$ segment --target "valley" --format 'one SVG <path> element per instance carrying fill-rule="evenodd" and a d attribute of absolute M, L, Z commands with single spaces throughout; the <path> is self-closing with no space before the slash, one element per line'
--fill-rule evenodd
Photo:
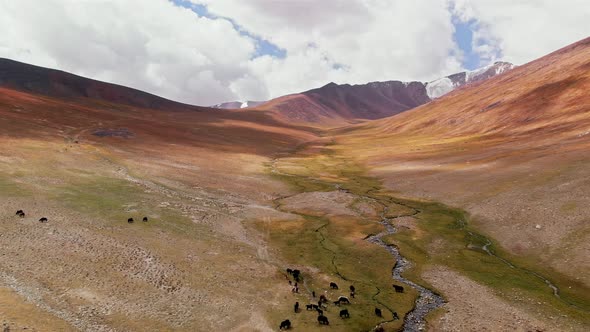
<path fill-rule="evenodd" d="M 289 204 L 281 205 L 281 209 L 303 215 L 308 221 L 308 225 L 282 226 L 275 236 L 284 246 L 280 252 L 291 253 L 300 266 L 312 266 L 330 274 L 310 272 L 312 279 L 323 280 L 325 285 L 331 279 L 338 283 L 373 284 L 373 305 L 399 313 L 401 320 L 386 319 L 378 323 L 387 329 L 417 331 L 436 324 L 436 319 L 450 306 L 468 312 L 473 307 L 467 308 L 457 300 L 445 298 L 444 304 L 435 302 L 437 295 L 427 295 L 421 300 L 437 310 L 427 311 L 426 320 L 415 319 L 414 310 L 418 295 L 416 288 L 424 287 L 434 290 L 435 294 L 445 294 L 446 283 L 452 283 L 461 274 L 477 282 L 469 297 L 478 297 L 477 292 L 488 292 L 487 301 L 496 306 L 504 306 L 510 301 L 510 317 L 496 318 L 484 308 L 476 309 L 478 320 L 489 315 L 489 329 L 556 330 L 562 329 L 582 331 L 587 324 L 588 297 L 576 293 L 585 287 L 578 284 L 575 293 L 560 290 L 557 297 L 545 278 L 562 281 L 561 288 L 573 282 L 561 275 L 543 275 L 537 271 L 546 271 L 541 267 L 528 264 L 509 254 L 472 228 L 469 216 L 463 211 L 437 203 L 401 198 L 386 190 L 374 179 L 365 175 L 362 168 L 346 157 L 337 154 L 339 147 L 333 143 L 323 147 L 310 146 L 311 154 L 301 150 L 298 156 L 288 157 L 273 164 L 274 171 L 298 188 L 303 194 L 282 198 L 280 202 L 304 195 L 311 197 L 302 211 Z M 381 258 L 365 250 L 366 242 L 394 245 L 408 265 L 402 275 L 411 281 L 403 283 L 408 294 L 402 295 L 392 292 L 391 285 L 400 281 L 392 279 L 392 268 L 401 261 Z M 465 314 L 441 326 L 441 330 L 456 330 L 473 318 Z M 371 310 L 355 304 L 350 306 L 350 311 L 362 310 L 361 316 Z M 363 203 L 371 205 L 373 210 L 365 208 L 355 213 L 353 207 Z M 341 223 L 355 214 L 366 221 Z M 364 274 L 351 278 L 348 273 L 362 267 Z M 351 257 L 371 258 L 371 262 L 350 261 Z M 310 323 L 309 318 L 301 323 L 298 317 L 294 322 L 307 327 Z M 317 257 L 317 250 L 330 252 L 328 256 Z M 378 283 L 375 274 L 383 274 L 387 277 Z M 316 287 L 316 282 L 306 285 L 308 292 Z M 348 207 L 341 205 L 350 194 Z M 381 300 L 382 292 L 389 288 L 389 293 Z M 364 224 L 368 221 L 372 223 L 373 230 Z M 350 328 L 351 324 L 346 323 L 340 329 Z M 369 330 L 371 325 L 357 328 Z M 387 267 L 379 272 L 376 267 Z M 342 237 L 349 241 L 337 241 Z M 318 149 L 324 152 L 316 155 Z M 348 234 L 340 234 L 344 229 Z M 419 286 L 411 286 L 415 281 Z"/>
<path fill-rule="evenodd" d="M 213 109 L 182 104 L 132 89 L 11 61 L 0 62 L 0 154 L 0 322 L 11 331 L 274 331 L 288 318 L 293 331 L 380 331 L 588 331 L 590 304 L 588 203 L 590 103 L 590 39 L 585 39 L 540 59 L 459 88 L 434 101 L 409 95 L 391 102 L 390 82 L 357 87 L 332 85 L 244 109 Z M 323 294 L 328 300 L 322 312 L 330 325 L 320 325 L 314 308 Z M 299 281 L 286 269 L 302 272 Z"/>

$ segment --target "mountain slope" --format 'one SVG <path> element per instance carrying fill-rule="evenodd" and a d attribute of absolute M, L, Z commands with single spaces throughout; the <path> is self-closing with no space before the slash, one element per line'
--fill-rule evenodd
<path fill-rule="evenodd" d="M 119 85 L 94 80 L 58 70 L 41 67 L 15 61 L 10 59 L 0 58 L 0 86 L 25 92 L 53 97 L 76 99 L 90 99 L 120 104 L 129 106 L 165 110 L 172 110 L 187 109 L 188 105 L 169 100 L 143 91 Z"/>
<path fill-rule="evenodd" d="M 311 123 L 327 125 L 336 125 L 366 119 L 376 119 L 386 117 L 416 107 L 429 101 L 423 85 L 418 82 L 405 83 L 397 81 L 378 82 L 361 85 L 339 85 L 331 83 L 323 87 L 298 94 L 281 97 L 259 106 L 257 109 L 271 110 L 286 120 L 302 123 Z"/>
<path fill-rule="evenodd" d="M 558 271 L 562 276 L 555 279 L 564 295 L 590 298 L 590 276 L 583 271 L 589 271 L 590 234 L 588 230 L 590 195 L 590 95 L 590 37 L 499 76 L 472 84 L 422 106 L 399 115 L 348 128 L 340 135 L 339 142 L 369 166 L 373 174 L 382 178 L 390 189 L 412 196 L 428 198 L 466 209 L 472 217 L 470 223 L 498 241 L 502 249 L 514 255 L 526 266 L 537 266 L 536 271 Z"/>
<path fill-rule="evenodd" d="M 280 97 L 258 106 L 257 109 L 271 110 L 287 121 L 293 121 L 297 123 L 316 124 L 322 126 L 339 126 L 364 120 L 380 119 L 395 115 L 421 105 L 463 86 L 501 74 L 513 68 L 512 64 L 501 62 L 497 62 L 491 65 L 474 71 L 457 73 L 428 83 L 391 81 L 385 82 L 375 82 L 359 85 L 339 85 L 332 83 L 322 87 L 297 94 Z"/>
<path fill-rule="evenodd" d="M 19 90 L 0 87 L 0 244 L 0 315 L 5 330 L 74 331 L 104 331 L 121 330 L 144 331 L 176 330 L 183 331 L 230 331 L 248 323 L 253 312 L 258 316 L 263 330 L 270 330 L 265 315 L 283 295 L 282 283 L 276 283 L 275 253 L 261 255 L 266 243 L 253 231 L 252 220 L 296 219 L 273 209 L 272 198 L 289 194 L 291 189 L 267 173 L 266 166 L 276 154 L 288 152 L 300 144 L 316 138 L 313 133 L 281 123 L 265 112 L 216 110 L 200 111 L 196 107 L 177 104 L 131 89 L 88 80 L 64 73 L 19 65 L 10 80 L 19 83 Z M 248 271 L 248 277 L 234 279 L 239 271 Z M 242 305 L 242 300 L 255 304 L 256 310 Z M 15 217 L 15 210 L 25 210 L 24 218 Z M 49 219 L 44 223 L 38 222 L 41 217 Z M 145 104 L 158 109 L 138 107 Z M 225 288 L 230 284 L 237 289 Z"/>
<path fill-rule="evenodd" d="M 379 122 L 378 126 L 393 132 L 403 132 L 444 133 L 448 136 L 472 134 L 520 134 L 538 132 L 539 134 L 552 133 L 548 128 L 554 127 L 563 128 L 560 132 L 565 135 L 566 131 L 584 130 L 587 124 L 589 97 L 585 89 L 589 83 L 588 45 L 590 40 L 586 39 L 530 63 L 525 66 L 518 67 L 503 75 L 485 81 L 475 82 L 466 89 L 452 92 L 444 98 L 439 99 L 405 114 Z"/>

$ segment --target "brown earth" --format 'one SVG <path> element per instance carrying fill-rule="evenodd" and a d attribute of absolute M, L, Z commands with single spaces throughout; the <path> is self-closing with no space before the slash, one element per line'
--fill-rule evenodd
<path fill-rule="evenodd" d="M 534 259 L 537 264 L 565 274 L 574 281 L 590 288 L 590 276 L 584 272 L 590 270 L 590 212 L 583 207 L 590 205 L 590 195 L 588 191 L 589 165 L 590 95 L 590 39 L 586 39 L 540 59 L 493 78 L 453 92 L 441 99 L 391 118 L 376 121 L 353 128 L 340 130 L 342 150 L 356 156 L 368 165 L 372 174 L 382 179 L 388 188 L 407 196 L 427 198 L 466 209 L 472 216 L 472 222 L 486 234 L 495 239 L 512 254 Z"/>
<path fill-rule="evenodd" d="M 448 303 L 443 307 L 444 314 L 432 325 L 432 331 L 527 331 L 563 331 L 568 329 L 564 326 L 559 324 L 560 320 L 552 322 L 542 321 L 531 315 L 526 310 L 495 295 L 493 291 L 453 271 L 440 267 L 434 267 L 423 274 L 426 280 L 438 289 L 442 290 L 444 294 L 448 294 Z"/>
<path fill-rule="evenodd" d="M 263 238 L 248 225 L 251 220 L 291 220 L 299 217 L 275 210 L 270 200 L 291 192 L 286 185 L 268 176 L 265 165 L 273 154 L 293 149 L 297 144 L 315 137 L 313 133 L 281 124 L 260 112 L 251 115 L 221 111 L 214 116 L 190 110 L 172 113 L 149 109 L 140 109 L 88 100 L 70 102 L 1 88 L 0 99 L 0 199 L 1 284 L 0 303 L 16 303 L 23 307 L 21 316 L 6 310 L 7 323 L 12 330 L 23 326 L 45 331 L 78 330 L 92 331 L 133 330 L 243 330 L 253 322 L 262 330 L 269 330 L 268 322 L 260 319 L 276 304 L 284 277 L 276 272 L 285 266 L 280 257 L 267 250 Z M 13 214 L 19 209 L 25 210 L 27 216 L 21 219 Z M 147 224 L 140 221 L 144 215 L 149 217 Z M 130 216 L 136 220 L 131 225 L 126 221 Z M 36 221 L 47 216 L 47 224 Z M 39 319 L 29 319 L 28 311 Z M 130 133 L 123 136 L 108 133 Z"/>

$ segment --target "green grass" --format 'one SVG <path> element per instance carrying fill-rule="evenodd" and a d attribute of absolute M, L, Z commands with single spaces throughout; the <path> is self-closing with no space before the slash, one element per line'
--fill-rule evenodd
<path fill-rule="evenodd" d="M 302 222 L 284 222 L 298 224 L 289 226 L 288 231 L 280 227 L 264 228 L 268 226 L 262 222 L 257 226 L 269 236 L 268 240 L 273 248 L 279 248 L 283 259 L 293 266 L 305 266 L 303 278 L 305 286 L 301 288 L 301 294 L 279 310 L 270 314 L 271 321 L 275 321 L 282 317 L 288 317 L 293 302 L 299 301 L 301 305 L 313 303 L 309 295 L 312 290 L 316 292 L 318 296 L 328 290 L 328 299 L 334 300 L 340 295 L 348 296 L 348 288 L 351 284 L 356 287 L 357 293 L 352 305 L 345 307 L 351 312 L 351 318 L 344 321 L 338 317 L 339 308 L 331 304 L 326 314 L 332 325 L 340 330 L 367 331 L 382 321 L 392 318 L 391 313 L 384 308 L 383 304 L 401 314 L 410 310 L 417 294 L 412 291 L 401 294 L 395 294 L 392 289 L 391 271 L 395 262 L 390 255 L 380 247 L 365 243 L 361 245 L 350 240 L 347 235 L 350 230 L 365 229 L 367 233 L 379 231 L 375 225 L 352 219 L 335 221 L 324 218 L 306 216 Z M 290 315 L 294 324 L 300 330 L 317 326 L 316 315 L 305 311 L 298 315 Z M 381 319 L 374 315 L 374 307 L 381 307 L 385 318 Z M 337 291 L 329 290 L 329 281 L 335 281 L 341 288 Z M 403 321 L 397 321 L 389 325 L 393 329 L 398 329 Z M 308 273 L 308 271 L 322 271 L 319 273 Z M 342 223 L 350 223 L 343 227 Z M 375 300 L 374 296 L 379 293 Z"/>
<path fill-rule="evenodd" d="M 413 231 L 403 230 L 391 236 L 388 240 L 395 243 L 400 247 L 401 253 L 417 264 L 415 268 L 407 272 L 407 276 L 414 280 L 421 280 L 420 273 L 426 265 L 444 265 L 463 274 L 480 283 L 493 288 L 501 295 L 507 298 L 516 293 L 529 297 L 540 303 L 543 310 L 549 314 L 557 315 L 561 313 L 580 321 L 589 323 L 588 312 L 590 308 L 590 291 L 580 283 L 574 281 L 559 272 L 537 266 L 532 259 L 510 255 L 491 239 L 490 250 L 501 259 L 490 255 L 480 248 L 487 243 L 486 238 L 467 224 L 468 217 L 465 212 L 439 204 L 419 202 L 413 202 L 414 206 L 422 211 L 417 217 L 420 236 Z M 549 280 L 560 288 L 563 301 L 556 298 L 546 283 L 532 273 L 538 274 Z M 441 243 L 435 250 L 427 250 L 434 241 Z"/>
<path fill-rule="evenodd" d="M 139 196 L 139 192 L 134 185 L 124 181 L 112 178 L 102 177 L 94 177 L 85 181 L 81 180 L 74 184 L 69 184 L 59 188 L 59 193 L 58 198 L 66 205 L 84 213 L 93 213 L 98 212 L 102 215 L 115 219 L 120 219 L 128 215 L 123 212 L 125 205 L 132 202 Z"/>
<path fill-rule="evenodd" d="M 28 196 L 32 193 L 26 187 L 14 181 L 15 176 L 10 176 L 0 173 L 0 191 L 4 196 L 8 196 L 21 197 Z"/>
<path fill-rule="evenodd" d="M 332 321 L 341 322 L 337 326 L 340 330 L 361 331 L 368 331 L 379 323 L 393 318 L 391 313 L 386 307 L 396 311 L 402 319 L 384 325 L 389 330 L 397 330 L 401 328 L 404 315 L 411 310 L 418 293 L 409 287 L 404 294 L 395 293 L 392 286 L 394 282 L 390 274 L 396 261 L 387 251 L 360 238 L 355 238 L 349 233 L 356 232 L 366 235 L 375 234 L 383 230 L 378 217 L 370 218 L 323 218 L 300 214 L 305 219 L 300 225 L 292 224 L 286 228 L 279 225 L 268 229 L 267 224 L 259 223 L 259 227 L 265 227 L 264 232 L 270 236 L 269 240 L 272 246 L 279 249 L 284 259 L 294 265 L 303 266 L 320 271 L 319 275 L 329 275 L 337 284 L 346 286 L 341 295 L 348 295 L 347 287 L 353 283 L 357 289 L 357 296 L 349 308 L 351 319 L 342 322 L 340 318 L 328 316 L 333 326 Z M 289 175 L 270 173 L 289 184 L 298 192 L 333 191 L 336 184 L 358 195 L 364 195 L 369 191 L 379 190 L 379 182 L 373 178 L 364 176 L 363 169 L 356 164 L 329 153 L 324 155 L 297 159 L 289 159 L 288 164 L 295 163 L 297 172 Z M 319 276 L 305 275 L 307 286 L 320 294 L 329 287 L 324 280 L 318 281 Z M 297 315 L 294 322 L 299 326 L 315 327 L 317 323 L 314 315 L 310 325 L 309 317 L 302 321 Z M 390 213 L 399 214 L 407 213 L 410 209 L 394 204 L 386 204 L 391 206 Z M 379 318 L 374 315 L 375 306 L 382 309 L 385 318 Z M 363 197 L 353 201 L 351 208 L 360 202 L 371 202 Z M 271 320 L 277 320 L 279 315 L 287 312 L 270 313 Z M 282 172 L 287 173 L 289 168 L 279 166 Z M 323 179 L 321 174 L 329 174 L 329 180 Z M 307 303 L 308 299 L 304 297 L 300 303 Z M 336 309 L 330 308 L 332 316 Z M 318 173 L 321 178 L 314 178 Z"/>
<path fill-rule="evenodd" d="M 564 204 L 560 207 L 560 211 L 566 213 L 571 213 L 575 211 L 578 207 L 578 203 L 574 201 L 571 201 Z"/>
<path fill-rule="evenodd" d="M 388 217 L 412 214 L 416 209 L 420 212 L 416 215 L 418 231 L 403 229 L 383 239 L 398 245 L 403 256 L 414 263 L 413 268 L 405 271 L 404 276 L 432 289 L 421 277 L 421 272 L 429 266 L 437 265 L 445 266 L 495 290 L 497 294 L 511 301 L 516 293 L 541 304 L 535 307 L 547 315 L 565 315 L 584 324 L 590 323 L 590 291 L 581 284 L 558 272 L 537 265 L 532 258 L 511 256 L 494 241 L 478 233 L 471 225 L 469 217 L 464 211 L 437 203 L 400 198 L 384 190 L 378 180 L 365 175 L 365 169 L 350 159 L 336 154 L 333 149 L 325 149 L 321 155 L 293 157 L 277 162 L 278 168 L 289 175 L 273 173 L 275 177 L 289 184 L 298 192 L 333 191 L 336 184 L 360 196 L 370 197 L 389 207 Z M 381 302 L 392 306 L 399 314 L 407 312 L 413 304 L 416 294 L 411 292 L 402 298 L 391 292 L 391 269 L 394 263 L 392 257 L 380 247 L 361 247 L 347 242 L 347 229 L 360 229 L 368 234 L 376 231 L 370 229 L 357 220 L 354 224 L 344 226 L 329 219 L 302 215 L 306 221 L 294 229 L 286 231 L 280 227 L 270 231 L 271 244 L 278 248 L 285 259 L 293 264 L 312 267 L 332 276 L 336 273 L 331 261 L 333 254 L 339 272 L 376 291 L 375 285 L 385 291 L 377 297 Z M 341 327 L 352 330 L 362 330 L 375 325 L 375 319 L 369 314 Z M 545 282 L 533 274 L 542 275 L 560 288 L 562 300 L 556 298 Z M 324 237 L 324 249 L 320 244 L 321 238 L 315 230 L 322 225 L 326 225 L 321 231 Z M 491 240 L 490 250 L 498 257 L 489 255 L 481 248 Z M 394 324 L 389 328 L 398 329 L 400 325 Z M 374 301 L 374 299 L 365 297 L 362 301 Z M 307 281 L 315 287 L 315 279 Z M 289 165 L 294 165 L 293 172 L 289 172 Z M 431 247 L 436 242 L 436 249 Z"/>
<path fill-rule="evenodd" d="M 72 179 L 65 185 L 59 186 L 53 189 L 50 195 L 66 207 L 85 214 L 99 217 L 105 225 L 116 226 L 127 225 L 127 218 L 134 218 L 135 222 L 133 227 L 143 229 L 158 228 L 184 236 L 188 236 L 199 231 L 199 227 L 187 218 L 171 208 L 159 207 L 158 194 L 148 194 L 135 184 L 121 179 L 99 176 Z M 145 224 L 141 221 L 144 216 L 148 216 L 150 221 Z"/>

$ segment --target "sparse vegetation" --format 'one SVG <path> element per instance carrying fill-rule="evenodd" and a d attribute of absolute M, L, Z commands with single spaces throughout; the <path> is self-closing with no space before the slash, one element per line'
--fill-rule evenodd
<path fill-rule="evenodd" d="M 516 301 L 525 304 L 531 299 L 540 303 L 534 306 L 548 315 L 558 316 L 564 314 L 583 324 L 588 323 L 586 312 L 590 303 L 583 286 L 554 271 L 539 267 L 521 258 L 513 257 L 473 229 L 465 212 L 441 204 L 400 198 L 382 188 L 377 180 L 364 175 L 364 169 L 352 160 L 339 155 L 332 149 L 320 155 L 306 154 L 304 149 L 296 156 L 279 160 L 273 165 L 278 171 L 274 175 L 289 183 L 300 192 L 319 191 L 332 191 L 336 188 L 343 188 L 362 197 L 369 197 L 391 208 L 387 216 L 392 217 L 408 213 L 411 208 L 419 210 L 415 220 L 416 229 L 399 229 L 398 233 L 389 236 L 386 240 L 399 246 L 402 254 L 416 265 L 406 272 L 405 276 L 429 288 L 431 286 L 421 278 L 421 271 L 428 266 L 439 265 L 446 266 L 496 290 L 498 295 L 514 301 L 516 296 L 522 298 Z M 363 225 L 361 221 L 348 220 L 346 226 L 342 226 L 343 219 L 330 216 L 319 218 L 300 213 L 305 221 L 270 230 L 271 243 L 279 248 L 287 261 L 318 271 L 308 281 L 312 286 L 326 274 L 354 276 L 353 279 L 382 289 L 384 285 L 391 284 L 392 258 L 380 248 L 363 243 L 361 234 L 376 234 L 375 224 Z M 379 300 L 396 308 L 401 313 L 409 311 L 417 294 L 410 292 L 410 296 L 400 297 L 391 292 L 379 294 Z M 354 314 L 346 327 L 353 330 L 362 326 L 362 319 L 374 325 L 375 319 L 367 316 Z M 555 297 L 552 291 L 539 276 L 547 277 L 560 288 L 562 300 Z M 490 255 L 484 250 L 484 246 L 500 258 Z M 356 242 L 351 241 L 351 233 L 356 233 Z M 369 303 L 364 311 L 371 312 Z M 396 328 L 400 326 L 394 324 L 389 328 Z M 335 258 L 331 261 L 332 253 Z"/>

